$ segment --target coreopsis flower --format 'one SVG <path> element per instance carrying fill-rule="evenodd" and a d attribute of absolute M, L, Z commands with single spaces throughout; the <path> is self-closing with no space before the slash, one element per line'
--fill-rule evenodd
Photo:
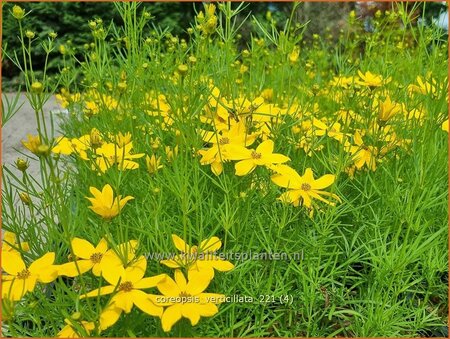
<path fill-rule="evenodd" d="M 292 168 L 286 165 L 279 165 L 272 168 L 277 173 L 272 176 L 271 179 L 276 185 L 288 189 L 288 191 L 282 194 L 278 199 L 284 202 L 292 203 L 295 206 L 303 205 L 307 208 L 312 208 L 312 200 L 316 199 L 330 205 L 335 205 L 335 202 L 325 199 L 323 196 L 331 198 L 340 201 L 340 199 L 337 195 L 323 190 L 333 184 L 335 180 L 335 175 L 327 174 L 315 180 L 311 168 L 307 168 L 303 176 L 301 176 Z"/>
<path fill-rule="evenodd" d="M 289 55 L 289 60 L 291 64 L 295 64 L 298 60 L 300 53 L 300 51 L 298 47 L 295 47 L 291 53 Z"/>
<path fill-rule="evenodd" d="M 109 249 L 105 239 L 101 239 L 97 246 L 95 247 L 86 240 L 79 238 L 74 238 L 71 242 L 72 253 L 75 255 L 77 259 L 71 262 L 64 264 L 58 266 L 59 275 L 74 277 L 84 273 L 92 269 L 92 273 L 96 276 L 100 276 L 101 272 L 101 262 L 105 253 Z"/>
<path fill-rule="evenodd" d="M 56 139 L 55 144 L 51 150 L 53 153 L 65 155 L 71 155 L 74 151 L 74 145 L 72 142 L 72 140 L 66 137 L 61 136 Z"/>
<path fill-rule="evenodd" d="M 352 155 L 352 159 L 357 169 L 361 169 L 365 165 L 374 172 L 376 169 L 376 160 L 379 152 L 377 147 L 373 146 L 369 146 L 365 144 L 359 131 L 354 132 L 354 145 L 350 145 L 346 147 L 348 152 Z"/>
<path fill-rule="evenodd" d="M 255 150 L 250 149 L 240 146 L 234 146 L 229 148 L 227 155 L 230 160 L 241 160 L 235 164 L 236 175 L 241 176 L 249 174 L 258 166 L 264 166 L 269 167 L 275 164 L 285 163 L 291 159 L 283 154 L 273 153 L 274 147 L 274 142 L 271 140 L 266 140 L 259 145 Z"/>
<path fill-rule="evenodd" d="M 384 101 L 382 101 L 379 99 L 375 99 L 373 102 L 373 108 L 377 109 L 378 111 L 378 123 L 380 126 L 384 126 L 391 118 L 402 111 L 402 106 L 399 104 L 395 102 L 391 101 L 390 95 L 389 97 L 388 95 Z"/>
<path fill-rule="evenodd" d="M 131 154 L 133 146 L 131 141 L 123 147 L 118 146 L 117 144 L 111 143 L 105 143 L 100 147 L 96 149 L 97 158 L 96 160 L 96 164 L 100 170 L 103 173 L 112 166 L 117 165 L 120 170 L 136 169 L 139 168 L 139 164 L 131 159 L 141 158 L 146 154 L 142 153 L 136 154 Z"/>
<path fill-rule="evenodd" d="M 168 162 L 172 162 L 174 158 L 178 155 L 178 151 L 179 149 L 177 144 L 174 148 L 169 147 L 171 146 L 166 146 L 165 149 L 166 157 Z"/>
<path fill-rule="evenodd" d="M 442 124 L 441 126 L 442 130 L 446 131 L 448 134 L 449 130 L 449 119 L 446 119 Z"/>
<path fill-rule="evenodd" d="M 358 70 L 358 74 L 361 79 L 362 80 L 357 80 L 356 83 L 373 88 L 375 87 L 379 87 L 390 82 L 391 78 L 390 77 L 385 79 L 380 75 L 374 74 L 369 71 L 367 71 L 364 73 Z"/>
<path fill-rule="evenodd" d="M 430 95 L 431 97 L 435 97 L 437 96 L 438 88 L 436 80 L 432 78 L 428 81 L 420 76 L 417 76 L 416 80 L 417 82 L 417 86 L 416 84 L 412 84 L 408 86 L 408 90 L 410 94 L 415 93 L 417 93 L 425 95 Z"/>
<path fill-rule="evenodd" d="M 221 248 L 222 244 L 221 240 L 217 237 L 212 237 L 201 242 L 199 246 L 189 246 L 183 239 L 172 233 L 172 239 L 175 246 L 181 253 L 172 259 L 164 260 L 159 262 L 171 268 L 185 268 L 191 271 L 203 272 L 212 278 L 214 275 L 214 269 L 223 272 L 227 272 L 234 268 L 233 264 L 217 256 L 215 252 Z"/>
<path fill-rule="evenodd" d="M 64 327 L 58 332 L 57 337 L 60 338 L 76 338 L 85 337 L 85 334 L 90 335 L 91 331 L 95 329 L 95 324 L 92 322 L 83 321 L 79 321 L 78 320 L 77 325 L 83 328 L 85 333 L 79 333 L 77 328 L 74 324 L 75 320 L 71 319 L 65 319 L 66 326 Z"/>
<path fill-rule="evenodd" d="M 8 252 L 15 253 L 19 255 L 21 255 L 20 254 L 19 250 L 27 252 L 28 250 L 29 252 L 29 246 L 28 242 L 19 242 L 18 243 L 16 234 L 12 232 L 6 231 L 4 234 L 2 244 L 2 255 L 3 257 L 3 252 Z"/>
<path fill-rule="evenodd" d="M 244 122 L 241 122 L 234 125 L 228 130 L 224 130 L 217 133 L 208 131 L 204 132 L 203 137 L 204 141 L 212 144 L 212 146 L 205 150 L 199 150 L 198 153 L 203 156 L 200 161 L 201 165 L 211 164 L 211 169 L 215 175 L 220 175 L 223 170 L 223 161 L 229 160 L 227 153 L 230 145 L 249 146 L 253 143 L 256 138 L 256 134 L 247 134 Z"/>
<path fill-rule="evenodd" d="M 150 158 L 147 154 L 146 159 L 146 161 L 147 169 L 150 174 L 153 174 L 159 171 L 159 169 L 163 168 L 163 165 L 161 165 L 161 157 L 157 157 L 153 154 Z"/>
<path fill-rule="evenodd" d="M 94 187 L 90 187 L 90 191 L 93 197 L 86 197 L 92 204 L 89 208 L 104 219 L 109 220 L 113 218 L 119 214 L 126 203 L 130 200 L 135 198 L 131 196 L 126 196 L 124 199 L 120 194 L 118 197 L 114 197 L 113 188 L 108 184 L 103 187 L 102 191 L 101 191 Z"/>
<path fill-rule="evenodd" d="M 175 323 L 179 321 L 182 317 L 188 318 L 193 326 L 197 325 L 201 317 L 211 317 L 219 311 L 216 305 L 223 301 L 225 296 L 221 294 L 211 293 L 202 293 L 206 290 L 212 278 L 206 274 L 188 274 L 188 282 L 180 270 L 175 270 L 175 280 L 167 276 L 165 279 L 157 283 L 158 290 L 163 294 L 162 296 L 152 295 L 151 298 L 157 305 L 168 306 L 164 311 L 161 318 L 162 327 L 165 332 L 169 332 Z"/>
<path fill-rule="evenodd" d="M 100 263 L 100 268 L 102 276 L 106 279 L 110 280 L 115 278 L 117 274 L 121 274 L 125 271 L 125 267 L 129 267 L 133 262 L 141 258 L 136 258 L 136 253 L 138 245 L 138 241 L 134 240 L 130 240 L 130 241 L 117 245 L 107 251 L 104 254 Z"/>
<path fill-rule="evenodd" d="M 30 134 L 27 134 L 27 139 L 26 141 L 24 140 L 21 141 L 24 147 L 25 147 L 29 150 L 34 154 L 39 154 L 39 148 L 42 144 L 39 136 L 34 136 Z"/>
<path fill-rule="evenodd" d="M 161 281 L 166 278 L 165 274 L 149 277 L 144 277 L 147 266 L 147 261 L 143 255 L 138 260 L 122 271 L 116 271 L 114 275 L 110 275 L 104 276 L 105 280 L 111 284 L 89 292 L 81 296 L 80 298 L 95 297 L 114 293 L 110 302 L 117 308 L 126 313 L 129 313 L 134 305 L 147 314 L 160 317 L 163 311 L 162 307 L 154 304 L 149 297 L 149 295 L 142 290 L 154 287 Z"/>
<path fill-rule="evenodd" d="M 2 297 L 14 301 L 19 301 L 27 292 L 31 292 L 36 288 L 36 282 L 49 283 L 55 280 L 58 275 L 57 270 L 54 265 L 55 253 L 51 252 L 47 253 L 40 258 L 36 260 L 27 267 L 21 256 L 16 253 L 6 251 L 2 251 L 2 270 L 8 274 L 2 276 Z"/>

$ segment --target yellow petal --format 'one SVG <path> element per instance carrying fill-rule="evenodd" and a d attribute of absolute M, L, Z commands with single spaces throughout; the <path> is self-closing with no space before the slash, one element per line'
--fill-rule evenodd
<path fill-rule="evenodd" d="M 184 274 L 180 271 L 182 270 L 176 270 L 174 274 L 175 278 L 175 281 L 181 291 L 185 291 L 187 286 L 187 282 L 185 276 L 184 278 Z"/>
<path fill-rule="evenodd" d="M 161 260 L 160 263 L 170 268 L 180 268 L 180 266 L 176 261 L 172 260 Z"/>
<path fill-rule="evenodd" d="M 18 273 L 22 271 L 26 268 L 25 264 L 21 257 L 19 253 L 14 251 L 2 251 L 2 256 L 1 261 L 3 270 L 7 273 L 14 276 Z"/>
<path fill-rule="evenodd" d="M 269 154 L 273 153 L 274 147 L 274 143 L 272 140 L 268 139 L 260 144 L 256 149 L 256 152 L 264 155 L 265 154 Z"/>
<path fill-rule="evenodd" d="M 199 312 L 200 316 L 206 317 L 210 317 L 218 313 L 218 309 L 216 305 L 213 303 L 207 303 L 205 304 L 197 305 L 196 308 L 197 308 L 197 312 Z M 215 299 L 213 300 L 224 300 L 225 296 L 223 295 L 219 295 L 219 293 Z M 208 297 L 211 298 L 211 296 Z"/>
<path fill-rule="evenodd" d="M 162 327 L 165 332 L 169 332 L 174 324 L 181 319 L 182 315 L 181 310 L 181 305 L 177 304 L 167 307 L 161 317 Z"/>
<path fill-rule="evenodd" d="M 114 200 L 113 197 L 113 191 L 112 187 L 108 184 L 104 186 L 102 192 L 101 200 L 105 206 L 107 206 L 112 207 L 113 205 Z"/>
<path fill-rule="evenodd" d="M 203 292 L 208 286 L 211 280 L 210 276 L 204 272 L 200 271 L 196 274 L 195 271 L 190 271 L 189 280 L 189 281 L 186 288 L 186 293 L 193 296 L 197 295 Z"/>
<path fill-rule="evenodd" d="M 71 242 L 72 249 L 74 254 L 78 257 L 85 259 L 89 259 L 94 252 L 95 254 L 95 249 L 93 245 L 89 242 L 86 240 L 79 238 L 74 238 Z"/>
<path fill-rule="evenodd" d="M 130 298 L 132 298 L 135 305 L 142 311 L 150 315 L 155 316 L 161 317 L 163 313 L 163 308 L 159 306 L 157 306 L 152 302 L 147 294 L 141 291 L 137 290 L 133 290 L 130 294 Z"/>
<path fill-rule="evenodd" d="M 50 266 L 53 264 L 55 257 L 55 253 L 53 252 L 48 252 L 40 258 L 36 260 L 30 265 L 29 270 L 31 272 L 35 274 L 40 274 Z"/>
<path fill-rule="evenodd" d="M 243 160 L 236 163 L 235 166 L 235 174 L 238 176 L 243 176 L 248 174 L 252 172 L 256 167 L 256 166 L 253 160 L 251 159 L 246 159 L 248 160 Z"/>
<path fill-rule="evenodd" d="M 313 189 L 322 189 L 327 187 L 333 184 L 334 180 L 335 180 L 335 176 L 330 174 L 327 174 L 314 181 L 314 183 L 312 186 Z"/>
<path fill-rule="evenodd" d="M 108 285 L 110 286 L 105 286 L 98 289 L 96 289 L 85 294 L 79 297 L 82 298 L 96 297 L 98 296 L 105 295 L 113 293 L 116 289 L 116 286 Z"/>
<path fill-rule="evenodd" d="M 172 234 L 172 239 L 175 246 L 179 251 L 186 253 L 190 253 L 190 246 L 186 244 L 186 242 L 178 236 L 174 234 Z"/>
<path fill-rule="evenodd" d="M 99 241 L 99 242 L 95 249 L 95 252 L 98 253 L 105 253 L 107 251 L 108 247 L 107 241 L 103 238 Z"/>
<path fill-rule="evenodd" d="M 217 237 L 214 236 L 209 239 L 203 240 L 200 245 L 200 251 L 203 252 L 214 252 L 220 249 L 222 245 L 222 244 L 221 240 Z"/>
<path fill-rule="evenodd" d="M 158 289 L 163 295 L 168 296 L 179 296 L 182 291 L 180 289 L 173 279 L 168 276 L 166 276 L 163 280 L 158 283 L 157 286 Z"/>
<path fill-rule="evenodd" d="M 194 326 L 198 323 L 200 319 L 200 315 L 198 309 L 199 304 L 189 303 L 186 303 L 181 306 L 182 316 L 189 319 L 191 323 L 192 326 Z"/>
<path fill-rule="evenodd" d="M 132 293 L 130 292 L 125 292 L 121 291 L 116 294 L 115 294 L 111 300 L 112 303 L 117 307 L 121 309 L 126 313 L 130 313 L 133 306 L 133 300 L 131 297 Z"/>
<path fill-rule="evenodd" d="M 133 284 L 134 288 L 139 289 L 145 289 L 157 286 L 157 284 L 166 278 L 168 276 L 165 274 L 161 274 L 156 276 L 150 277 L 146 277 L 137 282 Z"/>
<path fill-rule="evenodd" d="M 64 264 L 55 266 L 59 275 L 63 276 L 74 277 L 82 274 L 88 271 L 92 268 L 94 264 L 89 260 L 78 260 L 78 261 L 66 263 Z"/>
<path fill-rule="evenodd" d="M 101 312 L 99 321 L 100 323 L 100 330 L 104 330 L 110 327 L 116 323 L 120 317 L 122 311 L 121 309 L 116 307 L 112 304 L 106 308 Z"/>
<path fill-rule="evenodd" d="M 140 256 L 134 263 L 125 269 L 124 279 L 127 281 L 134 282 L 132 283 L 137 282 L 141 280 L 144 276 L 146 271 L 147 265 L 147 261 L 144 256 Z"/>
<path fill-rule="evenodd" d="M 214 258 L 207 261 L 209 265 L 210 265 L 215 269 L 219 271 L 226 272 L 231 270 L 235 267 L 234 266 L 231 262 L 224 260 L 221 259 L 217 257 Z"/>

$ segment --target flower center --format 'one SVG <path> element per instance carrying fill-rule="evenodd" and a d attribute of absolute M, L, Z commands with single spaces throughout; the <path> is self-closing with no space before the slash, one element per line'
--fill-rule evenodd
<path fill-rule="evenodd" d="M 260 154 L 262 153 L 257 153 L 256 151 L 252 151 L 251 155 L 253 159 L 260 159 L 262 155 Z"/>
<path fill-rule="evenodd" d="M 119 288 L 119 291 L 129 292 L 133 290 L 133 286 L 131 282 L 130 281 L 126 281 L 126 282 L 120 284 L 118 290 Z"/>
<path fill-rule="evenodd" d="M 363 145 L 360 147 L 364 150 L 368 151 L 369 149 L 369 147 L 365 145 Z"/>
<path fill-rule="evenodd" d="M 97 253 L 93 253 L 90 257 L 90 260 L 95 264 L 100 263 L 101 260 L 103 256 L 103 254 L 98 252 Z"/>
<path fill-rule="evenodd" d="M 17 278 L 19 279 L 23 279 L 24 280 L 28 278 L 31 274 L 29 270 L 25 269 L 22 270 L 22 271 L 17 274 Z"/>
<path fill-rule="evenodd" d="M 305 191 L 307 191 L 311 190 L 311 185 L 307 183 L 303 183 L 301 186 L 301 189 Z"/>
<path fill-rule="evenodd" d="M 191 296 L 191 295 L 187 293 L 184 291 L 179 294 L 180 300 L 180 301 L 182 304 L 187 303 Z"/>
<path fill-rule="evenodd" d="M 225 144 L 229 144 L 230 141 L 228 137 L 223 137 L 219 139 L 219 144 L 223 145 Z"/>

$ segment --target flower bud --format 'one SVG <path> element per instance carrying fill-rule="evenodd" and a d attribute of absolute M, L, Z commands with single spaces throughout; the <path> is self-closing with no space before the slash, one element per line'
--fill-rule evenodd
<path fill-rule="evenodd" d="M 94 21 L 89 21 L 88 26 L 89 24 L 89 27 L 93 30 L 97 27 L 97 23 Z"/>
<path fill-rule="evenodd" d="M 120 93 L 124 93 L 126 91 L 127 87 L 127 86 L 126 82 L 119 82 L 118 85 L 118 90 Z"/>
<path fill-rule="evenodd" d="M 33 39 L 35 37 L 35 33 L 33 31 L 27 30 L 25 34 L 28 39 Z"/>
<path fill-rule="evenodd" d="M 31 199 L 28 193 L 24 192 L 21 192 L 19 195 L 20 200 L 26 205 L 30 205 L 31 203 Z"/>
<path fill-rule="evenodd" d="M 31 85 L 31 92 L 37 94 L 42 93 L 43 91 L 43 84 L 40 82 L 33 82 Z"/>
<path fill-rule="evenodd" d="M 14 7 L 13 5 L 13 9 L 12 11 L 13 17 L 17 19 L 17 20 L 21 20 L 23 19 L 25 15 L 25 11 L 19 6 L 15 5 Z"/>
<path fill-rule="evenodd" d="M 57 34 L 56 32 L 55 32 L 50 32 L 49 35 L 50 38 L 54 40 L 55 38 L 56 40 Z"/>
<path fill-rule="evenodd" d="M 180 65 L 179 65 L 177 70 L 179 74 L 183 76 L 186 75 L 186 74 L 188 70 L 188 69 L 187 65 L 182 64 Z"/>
<path fill-rule="evenodd" d="M 76 321 L 81 319 L 81 314 L 80 312 L 76 312 L 71 315 L 71 319 L 75 320 Z"/>
<path fill-rule="evenodd" d="M 40 156 L 45 156 L 49 154 L 50 152 L 50 147 L 48 145 L 42 144 L 38 146 L 37 151 L 37 155 Z"/>
<path fill-rule="evenodd" d="M 18 158 L 16 161 L 16 165 L 19 170 L 23 172 L 25 172 L 29 166 L 29 162 L 21 158 Z"/>

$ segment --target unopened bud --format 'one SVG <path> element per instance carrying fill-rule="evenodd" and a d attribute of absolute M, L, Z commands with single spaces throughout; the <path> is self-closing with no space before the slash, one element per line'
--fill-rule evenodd
<path fill-rule="evenodd" d="M 28 161 L 25 160 L 21 158 L 18 158 L 16 161 L 16 165 L 19 170 L 23 172 L 24 172 L 28 169 L 29 165 Z"/>
<path fill-rule="evenodd" d="M 35 37 L 35 33 L 33 31 L 27 30 L 25 34 L 27 38 L 32 39 Z"/>
<path fill-rule="evenodd" d="M 24 192 L 21 192 L 19 195 L 20 200 L 26 205 L 30 205 L 31 203 L 31 199 L 28 193 Z"/>
<path fill-rule="evenodd" d="M 187 73 L 188 69 L 187 65 L 182 64 L 180 65 L 179 65 L 177 70 L 179 74 L 183 76 Z"/>
<path fill-rule="evenodd" d="M 15 5 L 13 8 L 12 13 L 15 19 L 16 18 L 17 20 L 21 20 L 23 19 L 25 15 L 25 11 L 19 6 Z"/>
<path fill-rule="evenodd" d="M 31 85 L 31 91 L 32 93 L 36 93 L 37 94 L 42 93 L 43 89 L 43 84 L 40 82 L 33 82 Z"/>

